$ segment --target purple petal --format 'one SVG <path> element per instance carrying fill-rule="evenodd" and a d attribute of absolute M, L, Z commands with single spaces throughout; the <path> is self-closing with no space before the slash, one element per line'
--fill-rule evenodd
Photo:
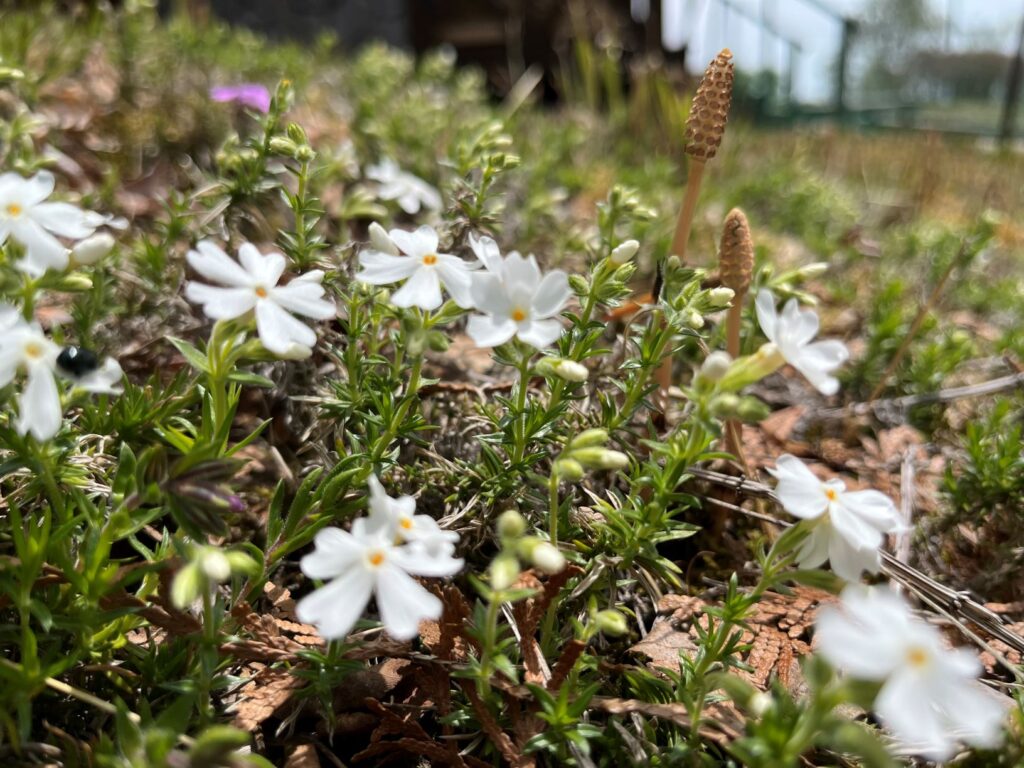
<path fill-rule="evenodd" d="M 265 114 L 269 112 L 271 99 L 270 91 L 260 83 L 243 83 L 242 84 L 214 87 L 210 89 L 210 97 L 216 102 L 236 102 Z"/>

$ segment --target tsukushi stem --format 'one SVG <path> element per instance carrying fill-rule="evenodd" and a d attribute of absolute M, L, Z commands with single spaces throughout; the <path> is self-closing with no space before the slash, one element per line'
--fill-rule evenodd
<path fill-rule="evenodd" d="M 707 67 L 693 100 L 686 124 L 686 153 L 691 159 L 683 202 L 677 221 L 670 253 L 684 261 L 706 162 L 715 156 L 723 138 L 730 108 L 734 76 L 734 68 L 731 51 L 723 49 Z M 658 398 L 663 412 L 667 401 L 667 393 L 672 377 L 672 361 L 669 355 L 657 369 Z M 659 299 L 665 276 L 662 262 L 652 292 L 654 302 Z"/>
<path fill-rule="evenodd" d="M 735 292 L 727 315 L 726 328 L 726 341 L 728 354 L 735 359 L 740 355 L 740 336 L 744 303 L 752 278 L 754 255 L 753 245 L 748 221 L 741 209 L 735 208 L 726 215 L 719 251 L 720 276 L 723 285 Z M 742 446 L 740 421 L 731 418 L 726 424 L 725 431 L 727 449 L 737 457 L 745 469 L 747 465 Z"/>

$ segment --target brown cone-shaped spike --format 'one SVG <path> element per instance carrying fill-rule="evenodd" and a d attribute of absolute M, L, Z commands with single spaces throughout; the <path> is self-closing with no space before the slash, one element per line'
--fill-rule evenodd
<path fill-rule="evenodd" d="M 731 51 L 724 48 L 707 68 L 692 102 L 686 125 L 686 152 L 695 159 L 706 160 L 714 157 L 722 140 L 728 118 L 734 79 L 734 67 Z"/>
<path fill-rule="evenodd" d="M 754 259 L 754 250 L 747 218 L 739 208 L 734 208 L 726 215 L 720 246 L 720 277 L 723 285 L 733 290 L 738 298 L 746 293 L 751 281 Z"/>

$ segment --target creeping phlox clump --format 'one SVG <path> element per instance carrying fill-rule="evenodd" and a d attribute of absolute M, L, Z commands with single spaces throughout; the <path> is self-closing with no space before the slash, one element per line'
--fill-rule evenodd
<path fill-rule="evenodd" d="M 976 655 L 953 648 L 893 590 L 856 583 L 883 570 L 886 536 L 910 532 L 892 500 L 875 489 L 854 490 L 785 453 L 768 470 L 776 486 L 763 488 L 795 522 L 757 515 L 785 532 L 757 546 L 757 582 L 746 590 L 735 572 L 694 615 L 688 635 L 664 615 L 669 596 L 697 602 L 671 549 L 698 532 L 714 505 L 747 511 L 701 492 L 696 476 L 744 486 L 705 467 L 720 460 L 750 475 L 742 425 L 768 416 L 765 380 L 790 365 L 809 399 L 836 397 L 849 350 L 839 339 L 818 340 L 819 317 L 795 285 L 821 270 L 816 264 L 782 277 L 756 272 L 751 224 L 738 208 L 726 216 L 718 278 L 687 264 L 686 251 L 705 165 L 721 148 L 734 80 L 731 54 L 724 50 L 709 67 L 687 124 L 689 181 L 671 247 L 646 236 L 656 215 L 636 191 L 615 185 L 598 207 L 595 226 L 573 227 L 564 261 L 499 247 L 495 232 L 530 232 L 530 209 L 504 219 L 494 182 L 522 164 L 502 123 L 484 109 L 445 151 L 444 184 L 438 189 L 391 160 L 431 175 L 407 143 L 407 114 L 417 114 L 426 147 L 447 134 L 451 119 L 432 86 L 402 90 L 422 73 L 374 48 L 360 61 L 378 89 L 354 110 L 353 136 L 322 166 L 305 130 L 285 120 L 294 90 L 243 82 L 202 92 L 257 128 L 256 135 L 233 134 L 216 154 L 211 216 L 189 229 L 204 194 L 169 200 L 158 245 L 144 235 L 132 247 L 146 306 L 161 323 L 190 305 L 165 286 L 172 269 L 184 270 L 184 297 L 213 323 L 193 340 L 166 336 L 193 371 L 142 379 L 127 352 L 120 362 L 64 340 L 89 338 L 114 280 L 103 268 L 121 222 L 52 198 L 56 179 L 48 172 L 0 175 L 0 236 L 7 303 L 0 303 L 0 387 L 10 387 L 12 410 L 0 420 L 13 487 L 5 487 L 2 580 L 18 587 L 0 595 L 21 651 L 2 660 L 5 738 L 34 733 L 39 718 L 26 691 L 59 691 L 75 722 L 82 706 L 99 707 L 125 734 L 132 765 L 241 765 L 247 733 L 216 731 L 223 703 L 244 724 L 269 678 L 282 733 L 315 710 L 328 724 L 315 746 L 337 748 L 335 702 L 359 660 L 399 646 L 366 639 L 382 631 L 403 644 L 400 682 L 372 700 L 373 711 L 401 706 L 403 718 L 435 704 L 443 716 L 397 734 L 394 715 L 355 761 L 405 750 L 428 760 L 585 765 L 603 762 L 796 764 L 813 750 L 888 765 L 884 742 L 866 724 L 850 722 L 842 704 L 871 708 L 904 751 L 944 761 L 960 742 L 993 749 L 1003 740 L 1007 706 L 980 683 Z M 787 582 L 825 586 L 842 597 L 821 607 L 800 696 L 737 676 L 757 600 Z M 276 203 L 295 221 L 270 237 L 277 249 L 240 240 L 235 224 Z M 485 383 L 446 381 L 466 350 L 506 371 Z M 83 660 L 113 698 L 116 705 L 57 679 Z M 72 307 L 67 329 L 38 308 L 50 291 L 90 295 Z M 367 244 L 355 251 L 330 235 L 392 214 L 407 225 L 369 224 Z M 128 707 L 134 683 L 168 701 L 166 716 Z M 337 207 L 316 198 L 321 171 L 346 192 Z M 651 294 L 636 296 L 632 283 L 648 262 L 657 270 Z M 634 662 L 641 648 L 676 642 L 651 668 Z M 443 60 L 432 62 L 454 99 L 465 85 Z M 722 712 L 747 714 L 743 729 L 708 727 Z M 261 445 L 269 459 L 243 483 L 241 472 Z M 391 106 L 386 91 L 408 99 L 389 121 L 370 118 Z M 258 476 L 274 467 L 281 482 L 265 494 Z M 39 519 L 22 512 L 41 487 Z M 276 224 L 244 230 L 260 243 Z M 390 496 L 384 486 L 415 488 L 414 495 Z M 445 747 L 434 743 L 430 728 L 445 729 Z M 197 721 L 206 740 L 185 735 Z M 376 162 L 358 155 L 373 145 Z"/>

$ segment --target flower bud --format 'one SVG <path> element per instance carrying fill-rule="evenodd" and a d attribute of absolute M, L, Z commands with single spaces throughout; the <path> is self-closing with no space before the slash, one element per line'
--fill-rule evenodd
<path fill-rule="evenodd" d="M 298 150 L 298 146 L 295 142 L 288 138 L 279 136 L 275 136 L 269 140 L 268 147 L 273 153 L 289 157 L 295 157 Z"/>
<path fill-rule="evenodd" d="M 724 393 L 714 397 L 709 404 L 709 409 L 712 415 L 721 419 L 730 419 L 736 417 L 740 404 L 741 400 L 738 395 L 731 393 Z"/>
<path fill-rule="evenodd" d="M 316 151 L 308 145 L 300 145 L 295 152 L 295 158 L 301 162 L 311 162 L 316 156 Z"/>
<path fill-rule="evenodd" d="M 300 145 L 308 144 L 308 138 L 306 133 L 302 126 L 293 122 L 288 124 L 286 131 L 287 135 L 295 144 Z"/>
<path fill-rule="evenodd" d="M 625 616 L 617 610 L 613 609 L 607 609 L 598 612 L 594 618 L 596 625 L 601 632 L 609 636 L 614 637 L 625 635 L 628 631 L 628 624 Z"/>
<path fill-rule="evenodd" d="M 427 346 L 432 351 L 441 353 L 446 352 L 450 345 L 450 341 L 443 331 L 434 330 L 427 333 Z"/>
<path fill-rule="evenodd" d="M 772 696 L 765 692 L 761 691 L 756 691 L 750 698 L 748 702 L 747 707 L 751 714 L 757 717 L 761 717 L 768 712 L 774 703 Z"/>
<path fill-rule="evenodd" d="M 496 531 L 500 539 L 513 539 L 518 538 L 524 534 L 527 526 L 525 518 L 517 511 L 513 509 L 509 509 L 502 513 L 498 518 L 496 522 Z"/>
<path fill-rule="evenodd" d="M 550 543 L 541 541 L 533 547 L 531 554 L 531 559 L 534 566 L 545 574 L 552 575 L 556 574 L 562 571 L 566 565 L 566 559 L 558 549 Z"/>
<path fill-rule="evenodd" d="M 369 224 L 369 236 L 370 242 L 374 249 L 380 252 L 390 255 L 399 255 L 399 250 L 382 226 L 376 222 Z"/>
<path fill-rule="evenodd" d="M 750 384 L 760 380 L 782 367 L 786 361 L 778 347 L 773 343 L 767 342 L 752 355 L 739 358 L 733 363 L 725 377 L 719 383 L 721 388 L 726 390 L 737 391 Z"/>
<path fill-rule="evenodd" d="M 553 471 L 559 478 L 569 482 L 574 482 L 580 480 L 584 475 L 584 468 L 579 462 L 571 458 L 562 458 L 555 462 L 553 467 Z"/>
<path fill-rule="evenodd" d="M 621 283 L 625 283 L 629 282 L 637 271 L 637 266 L 635 262 L 629 262 L 618 267 L 613 274 L 613 279 Z"/>
<path fill-rule="evenodd" d="M 236 550 L 226 552 L 225 555 L 230 565 L 231 574 L 241 574 L 250 577 L 254 577 L 260 574 L 260 565 L 251 557 L 243 552 Z"/>
<path fill-rule="evenodd" d="M 115 244 L 114 238 L 109 233 L 98 233 L 79 242 L 71 249 L 71 259 L 73 263 L 81 265 L 90 265 L 96 263 L 110 252 Z"/>
<path fill-rule="evenodd" d="M 492 562 L 489 569 L 491 587 L 495 590 L 506 590 L 514 584 L 520 573 L 520 566 L 516 557 L 510 554 L 499 554 Z"/>
<path fill-rule="evenodd" d="M 692 310 L 688 312 L 685 323 L 691 328 L 696 330 L 702 328 L 705 323 L 704 317 L 696 310 Z"/>
<path fill-rule="evenodd" d="M 770 407 L 758 398 L 751 396 L 746 396 L 741 399 L 735 412 L 737 417 L 745 422 L 756 423 L 762 421 L 768 417 L 771 413 Z"/>
<path fill-rule="evenodd" d="M 178 609 L 183 609 L 190 605 L 199 597 L 203 584 L 203 575 L 196 563 L 188 563 L 180 569 L 175 576 L 171 586 L 171 601 Z"/>
<path fill-rule="evenodd" d="M 93 282 L 87 275 L 80 273 L 72 273 L 60 277 L 54 286 L 56 290 L 67 292 L 81 292 L 90 290 L 93 286 Z"/>
<path fill-rule="evenodd" d="M 718 382 L 726 375 L 732 363 L 732 358 L 727 352 L 718 350 L 710 353 L 704 361 L 699 371 L 699 376 L 703 379 L 710 382 Z"/>
<path fill-rule="evenodd" d="M 710 290 L 707 295 L 709 306 L 716 309 L 721 309 L 729 306 L 735 296 L 734 290 L 727 287 L 718 287 Z"/>
<path fill-rule="evenodd" d="M 826 272 L 829 266 L 828 262 L 816 262 L 804 266 L 798 269 L 797 271 L 800 276 L 805 279 L 812 279 L 820 276 Z"/>
<path fill-rule="evenodd" d="M 625 241 L 612 250 L 609 259 L 613 265 L 620 266 L 630 261 L 636 254 L 639 248 L 639 242 L 633 238 Z"/>
<path fill-rule="evenodd" d="M 590 375 L 587 368 L 581 364 L 572 360 L 547 356 L 538 361 L 535 367 L 538 373 L 545 375 L 553 375 L 571 382 L 579 382 L 586 381 Z"/>
<path fill-rule="evenodd" d="M 571 275 L 568 277 L 570 286 L 575 294 L 579 296 L 584 296 L 590 291 L 590 285 L 586 279 L 579 275 Z"/>
<path fill-rule="evenodd" d="M 607 430 L 599 428 L 592 428 L 582 432 L 570 440 L 569 445 L 569 449 L 575 449 L 596 446 L 603 446 L 609 441 L 609 434 Z"/>
<path fill-rule="evenodd" d="M 590 447 L 572 451 L 571 458 L 576 460 L 584 467 L 593 469 L 610 470 L 616 470 L 623 469 L 629 466 L 629 457 L 622 452 L 601 447 Z"/>
<path fill-rule="evenodd" d="M 231 575 L 231 563 L 222 551 L 214 547 L 201 547 L 196 550 L 195 560 L 203 576 L 215 583 L 225 582 Z"/>

